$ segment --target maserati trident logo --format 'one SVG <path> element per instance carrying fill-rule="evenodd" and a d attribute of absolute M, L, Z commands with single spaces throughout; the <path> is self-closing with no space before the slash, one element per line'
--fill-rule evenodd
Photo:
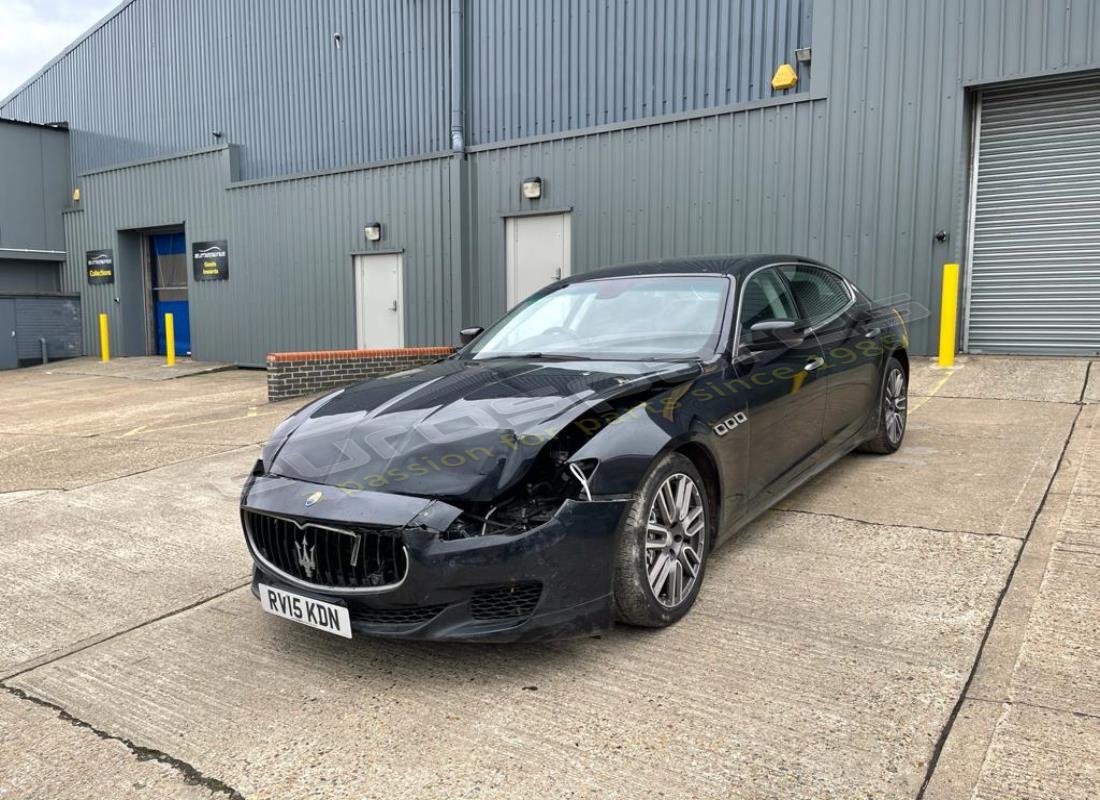
<path fill-rule="evenodd" d="M 302 569 L 307 579 L 311 579 L 316 568 L 316 558 L 315 556 L 316 544 L 310 544 L 304 535 L 301 540 L 295 542 L 295 547 L 298 563 Z"/>
<path fill-rule="evenodd" d="M 306 497 L 305 503 L 305 507 L 310 508 L 318 502 L 323 499 L 324 495 L 322 491 L 316 491 Z"/>

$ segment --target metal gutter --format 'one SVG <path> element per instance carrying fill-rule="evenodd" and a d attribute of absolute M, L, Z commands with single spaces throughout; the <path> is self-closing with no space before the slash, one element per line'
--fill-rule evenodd
<path fill-rule="evenodd" d="M 455 153 L 463 153 L 465 149 L 464 106 L 463 86 L 464 82 L 464 19 L 463 0 L 450 0 L 451 14 L 450 88 L 451 98 L 451 150 Z"/>

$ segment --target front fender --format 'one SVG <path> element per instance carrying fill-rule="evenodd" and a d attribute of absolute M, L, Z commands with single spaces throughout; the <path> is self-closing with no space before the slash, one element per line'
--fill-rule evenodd
<path fill-rule="evenodd" d="M 593 496 L 610 496 L 634 494 L 653 462 L 662 455 L 690 442 L 703 446 L 715 461 L 707 425 L 692 408 L 681 405 L 675 400 L 680 389 L 663 393 L 652 399 L 634 406 L 610 421 L 603 423 L 570 460 L 574 462 L 597 460 L 599 464 L 588 485 Z M 578 424 L 583 430 L 594 423 L 582 419 Z"/>

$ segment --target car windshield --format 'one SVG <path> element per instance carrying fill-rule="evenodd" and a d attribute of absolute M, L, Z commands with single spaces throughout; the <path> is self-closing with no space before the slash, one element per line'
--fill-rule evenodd
<path fill-rule="evenodd" d="M 719 338 L 730 280 L 725 276 L 641 276 L 600 279 L 564 285 L 540 292 L 518 306 L 475 341 L 465 355 L 481 360 L 511 356 L 568 357 L 621 360 L 691 358 L 714 353 Z"/>

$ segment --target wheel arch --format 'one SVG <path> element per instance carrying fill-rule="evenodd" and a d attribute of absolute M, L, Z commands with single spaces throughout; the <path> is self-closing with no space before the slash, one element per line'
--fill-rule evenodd
<path fill-rule="evenodd" d="M 907 383 L 911 375 L 910 360 L 907 350 L 903 347 L 898 347 L 889 354 L 889 356 L 897 359 L 901 364 L 905 373 Z"/>
<path fill-rule="evenodd" d="M 721 478 L 717 463 L 714 457 L 707 447 L 695 441 L 687 441 L 676 446 L 670 451 L 678 453 L 689 459 L 699 472 L 707 486 L 708 512 L 714 528 L 709 539 L 709 546 L 712 550 L 716 540 L 720 521 L 721 499 L 722 493 Z"/>

